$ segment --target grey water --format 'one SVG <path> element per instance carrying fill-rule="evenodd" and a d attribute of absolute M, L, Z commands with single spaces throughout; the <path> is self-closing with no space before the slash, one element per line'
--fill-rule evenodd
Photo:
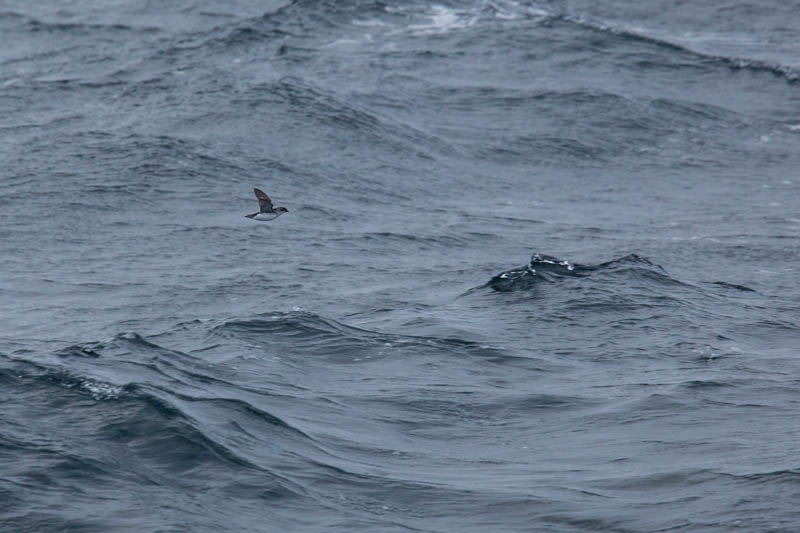
<path fill-rule="evenodd" d="M 74 0 L 67 2 L 3 1 L 0 14 L 0 530 L 11 532 L 267 532 L 798 531 L 800 490 L 800 8 L 783 0 L 689 2 L 600 0 L 173 1 Z M 243 217 L 257 209 L 254 186 L 291 212 L 264 224 Z"/>

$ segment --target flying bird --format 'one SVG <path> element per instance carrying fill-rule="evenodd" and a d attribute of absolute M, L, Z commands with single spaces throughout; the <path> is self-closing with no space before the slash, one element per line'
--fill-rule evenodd
<path fill-rule="evenodd" d="M 273 203 L 269 196 L 258 188 L 254 188 L 254 192 L 257 199 L 258 199 L 260 211 L 256 213 L 245 215 L 246 218 L 261 221 L 268 221 L 276 218 L 289 211 L 286 207 L 273 207 Z"/>

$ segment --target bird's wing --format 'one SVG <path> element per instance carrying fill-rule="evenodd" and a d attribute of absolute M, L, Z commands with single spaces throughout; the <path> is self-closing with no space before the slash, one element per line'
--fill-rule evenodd
<path fill-rule="evenodd" d="M 269 196 L 258 188 L 254 188 L 254 193 L 258 200 L 261 213 L 262 212 L 270 212 L 273 210 L 273 206 L 272 201 Z"/>

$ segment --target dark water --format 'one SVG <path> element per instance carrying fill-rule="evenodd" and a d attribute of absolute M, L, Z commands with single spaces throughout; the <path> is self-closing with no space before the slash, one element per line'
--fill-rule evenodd
<path fill-rule="evenodd" d="M 784 0 L 688 2 L 554 1 L 371 2 L 218 0 L 33 2 L 0 2 L 0 530 L 5 531 L 155 532 L 326 531 L 402 532 L 573 531 L 796 531 L 800 520 L 800 288 L 800 7 Z M 291 212 L 268 224 L 243 218 L 256 208 L 252 187 L 262 187 Z"/>

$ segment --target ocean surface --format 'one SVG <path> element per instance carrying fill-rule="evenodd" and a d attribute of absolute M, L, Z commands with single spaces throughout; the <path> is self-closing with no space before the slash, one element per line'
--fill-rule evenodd
<path fill-rule="evenodd" d="M 705 2 L 590 0 L 339 1 L 97 0 L 48 1 L 0 0 L 0 532 L 296 532 L 796 532 L 800 516 L 800 6 L 783 0 L 716 0 Z M 244 218 L 256 210 L 255 186 L 291 212 L 266 224 Z"/>

